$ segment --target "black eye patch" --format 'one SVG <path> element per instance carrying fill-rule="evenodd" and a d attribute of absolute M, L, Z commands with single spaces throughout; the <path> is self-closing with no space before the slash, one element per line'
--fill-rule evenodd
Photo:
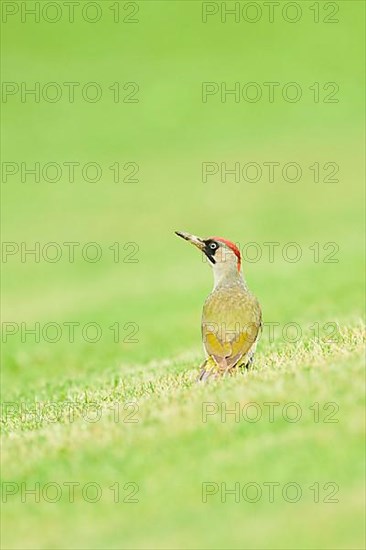
<path fill-rule="evenodd" d="M 203 251 L 209 260 L 214 264 L 216 263 L 214 256 L 216 252 L 219 247 L 218 243 L 212 239 L 209 239 L 204 241 L 205 245 L 205 247 Z"/>

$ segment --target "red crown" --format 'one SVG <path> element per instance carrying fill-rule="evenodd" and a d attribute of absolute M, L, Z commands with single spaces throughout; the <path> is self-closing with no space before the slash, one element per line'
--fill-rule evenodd
<path fill-rule="evenodd" d="M 236 245 L 230 241 L 221 237 L 212 237 L 212 239 L 219 241 L 225 244 L 233 251 L 236 256 L 238 260 L 237 263 L 238 271 L 240 271 L 241 263 L 241 256 L 240 251 Z"/>

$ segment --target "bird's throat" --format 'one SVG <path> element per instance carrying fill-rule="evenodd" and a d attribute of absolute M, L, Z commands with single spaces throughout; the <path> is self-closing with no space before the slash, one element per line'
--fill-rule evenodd
<path fill-rule="evenodd" d="M 213 265 L 214 285 L 214 289 L 220 286 L 229 286 L 239 284 L 245 284 L 242 274 L 237 268 L 236 266 L 232 265 L 229 266 L 224 264 L 216 263 L 218 264 Z"/>

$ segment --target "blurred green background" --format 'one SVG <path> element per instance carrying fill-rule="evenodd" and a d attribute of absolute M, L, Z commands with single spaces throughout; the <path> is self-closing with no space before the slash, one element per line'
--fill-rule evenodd
<path fill-rule="evenodd" d="M 69 342 L 65 331 L 57 343 L 37 342 L 29 335 L 23 343 L 20 330 L 3 343 L 2 397 L 5 402 L 93 401 L 118 403 L 133 397 L 141 400 L 139 425 L 115 424 L 105 417 L 97 424 L 59 422 L 55 424 L 9 423 L 3 445 L 3 480 L 19 482 L 94 481 L 107 486 L 118 480 L 138 482 L 141 488 L 140 504 L 67 502 L 22 504 L 16 497 L 4 506 L 3 548 L 362 548 L 362 490 L 359 393 L 363 376 L 350 368 L 361 363 L 345 346 L 323 372 L 309 357 L 299 357 L 296 368 L 290 364 L 288 380 L 265 374 L 272 354 L 288 348 L 278 332 L 274 345 L 264 338 L 260 346 L 259 377 L 239 385 L 229 380 L 204 390 L 192 383 L 202 355 L 199 328 L 202 302 L 212 287 L 211 274 L 195 250 L 174 237 L 177 228 L 204 236 L 221 235 L 242 245 L 254 241 L 264 248 L 259 262 L 244 262 L 243 269 L 249 285 L 262 304 L 264 321 L 301 324 L 306 345 L 313 323 L 337 322 L 341 327 L 354 328 L 363 314 L 363 225 L 364 3 L 359 1 L 299 2 L 302 17 L 294 24 L 282 17 L 285 2 L 280 2 L 273 24 L 268 21 L 268 7 L 257 1 L 263 15 L 256 24 L 232 17 L 221 23 L 220 3 L 210 3 L 220 11 L 203 24 L 201 1 L 108 2 L 96 2 L 103 16 L 94 25 L 81 18 L 82 1 L 75 9 L 75 21 L 69 24 L 64 4 L 60 22 L 21 20 L 21 2 L 10 2 L 20 10 L 2 23 L 2 82 L 32 85 L 57 82 L 64 93 L 57 103 L 9 94 L 2 106 L 2 163 L 98 163 L 104 172 L 98 182 L 84 182 L 77 167 L 75 181 L 69 182 L 65 168 L 59 182 L 36 182 L 30 174 L 23 183 L 19 172 L 2 183 L 2 241 L 27 244 L 57 242 L 64 250 L 57 263 L 21 259 L 20 253 L 3 260 L 3 323 L 76 323 L 99 323 L 103 335 L 96 344 L 85 342 L 77 329 L 74 343 Z M 273 425 L 202 424 L 199 411 L 202 401 L 237 399 L 313 403 L 339 400 L 354 422 L 348 431 L 345 412 L 340 425 Z M 312 503 L 201 504 L 201 481 L 243 481 L 342 482 L 347 497 L 333 508 Z M 235 181 L 231 175 L 224 184 L 217 175 L 202 181 L 203 162 L 228 163 L 298 163 L 304 172 L 298 182 L 286 182 L 279 172 L 271 184 L 264 169 L 259 182 Z M 215 95 L 202 102 L 201 83 L 259 82 L 264 96 L 256 103 Z M 111 164 L 138 163 L 137 182 L 113 182 Z M 136 82 L 138 103 L 114 102 L 110 87 L 117 81 L 123 98 L 125 83 Z M 309 166 L 333 162 L 339 165 L 338 182 L 325 182 L 322 168 L 317 183 Z M 79 249 L 90 241 L 100 244 L 103 256 L 97 263 L 86 262 Z M 79 90 L 88 82 L 98 82 L 103 94 L 97 103 L 84 101 Z M 287 242 L 298 242 L 303 254 L 299 263 L 285 261 L 280 252 Z M 137 342 L 114 342 L 111 326 L 119 322 L 123 339 L 130 331 L 126 323 L 137 325 Z M 287 82 L 298 82 L 303 94 L 296 104 L 284 100 L 280 91 Z M 135 243 L 137 262 L 114 261 L 110 245 L 119 242 L 122 260 L 131 250 L 125 243 Z M 329 241 L 338 246 L 337 263 L 323 262 Z M 63 242 L 81 242 L 73 263 L 69 262 Z M 327 82 L 338 84 L 337 102 L 325 103 Z M 269 261 L 264 242 L 279 242 L 274 262 Z M 80 82 L 70 104 L 64 82 Z M 271 104 L 264 82 L 280 82 Z M 310 87 L 319 82 L 321 99 L 316 103 Z M 320 245 L 320 262 L 314 262 L 313 243 Z M 113 12 L 119 4 L 120 23 L 113 22 Z M 134 24 L 122 20 L 136 11 Z M 314 9 L 319 9 L 319 23 L 314 22 Z"/>

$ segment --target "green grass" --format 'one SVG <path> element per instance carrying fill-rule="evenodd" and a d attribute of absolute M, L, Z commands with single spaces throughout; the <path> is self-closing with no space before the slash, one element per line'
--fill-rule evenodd
<path fill-rule="evenodd" d="M 326 344 L 311 341 L 258 355 L 258 368 L 247 373 L 203 386 L 196 383 L 197 370 L 187 358 L 159 362 L 122 369 L 111 369 L 91 381 L 83 378 L 42 387 L 37 392 L 38 422 L 31 413 L 33 403 L 24 399 L 29 417 L 19 413 L 10 414 L 6 427 L 8 443 L 2 460 L 7 479 L 33 487 L 38 480 L 60 483 L 76 481 L 82 486 L 91 481 L 98 483 L 104 492 L 98 504 L 84 503 L 79 490 L 75 490 L 75 502 L 70 504 L 65 493 L 59 503 L 34 503 L 31 496 L 27 505 L 27 533 L 20 528 L 12 537 L 12 547 L 19 547 L 25 537 L 29 548 L 40 547 L 37 525 L 43 524 L 42 547 L 81 547 L 178 548 L 222 548 L 226 544 L 229 548 L 268 547 L 268 536 L 274 541 L 273 548 L 296 548 L 301 534 L 301 548 L 362 548 L 363 524 L 362 506 L 363 490 L 360 484 L 364 472 L 358 458 L 362 451 L 363 409 L 362 326 L 340 331 L 340 343 Z M 202 503 L 202 482 L 227 483 L 230 489 L 236 483 L 257 483 L 264 489 L 263 483 L 275 482 L 281 486 L 273 504 L 265 492 L 257 503 L 242 501 L 236 504 L 231 496 L 222 504 L 219 495 L 208 497 L 208 503 Z M 139 503 L 114 503 L 110 486 L 118 482 L 121 488 L 128 481 L 137 482 Z M 320 502 L 315 504 L 310 487 L 315 482 L 337 484 L 337 503 L 322 503 L 331 490 L 321 491 Z M 288 503 L 281 496 L 282 487 L 291 481 L 301 486 L 302 496 L 297 503 Z M 21 492 L 4 505 L 8 520 L 16 522 Z M 205 403 L 217 404 L 218 413 L 204 417 Z M 224 403 L 229 412 L 239 406 L 240 416 L 220 414 Z M 50 402 L 57 412 L 57 421 L 45 411 Z M 294 410 L 286 407 L 297 402 L 298 421 L 293 423 Z M 275 403 L 273 422 L 269 422 L 269 402 Z M 259 409 L 262 415 L 255 423 L 250 421 Z M 243 407 L 250 402 L 255 409 L 245 413 Z M 99 411 L 99 422 L 93 422 L 93 411 Z M 308 525 L 311 514 L 316 514 L 311 530 Z M 136 402 L 138 409 L 124 405 Z M 319 418 L 314 406 L 319 402 Z M 60 513 L 67 523 L 59 521 Z"/>
<path fill-rule="evenodd" d="M 3 26 L 3 81 L 98 81 L 106 87 L 116 81 L 139 81 L 141 92 L 138 104 L 89 103 L 21 103 L 13 97 L 3 107 L 3 162 L 98 162 L 104 169 L 102 181 L 92 184 L 79 179 L 71 184 L 64 175 L 58 183 L 20 182 L 17 176 L 2 185 L 2 241 L 37 243 L 99 242 L 103 257 L 94 265 L 77 256 L 75 262 L 22 262 L 18 254 L 3 264 L 2 322 L 19 324 L 19 331 L 2 345 L 2 483 L 15 483 L 19 492 L 2 499 L 1 540 L 3 549 L 151 549 L 359 549 L 364 548 L 364 291 L 363 84 L 363 2 L 339 2 L 339 24 L 311 23 L 307 2 L 303 2 L 304 20 L 292 25 L 285 22 L 246 24 L 201 23 L 201 2 L 167 2 L 141 1 L 139 25 L 88 24 L 22 24 L 15 18 Z M 212 288 L 211 273 L 196 251 L 173 235 L 176 229 L 203 235 L 220 234 L 242 245 L 257 241 L 264 252 L 259 262 L 242 261 L 247 282 L 260 301 L 265 323 L 278 323 L 272 341 L 264 330 L 253 370 L 205 385 L 195 383 L 203 355 L 200 337 L 200 318 L 203 301 Z M 241 103 L 201 102 L 201 82 L 298 81 L 305 92 L 299 103 Z M 203 162 L 298 162 L 304 170 L 300 181 L 220 182 L 219 177 L 202 184 L 201 173 Z M 222 503 L 219 492 L 202 502 L 202 484 L 257 483 L 263 492 L 258 502 L 235 501 L 232 494 Z M 139 163 L 139 183 L 112 184 L 108 166 L 117 161 Z M 314 103 L 306 91 L 313 82 L 338 82 L 339 103 Z M 53 321 L 64 329 L 57 343 L 21 336 L 21 322 L 30 330 L 38 322 L 42 326 Z M 54 503 L 28 495 L 22 503 L 22 482 L 26 489 L 57 482 L 63 489 L 60 500 Z M 314 182 L 309 165 L 337 162 L 339 183 Z M 114 243 L 138 243 L 137 263 L 115 262 L 109 247 Z M 280 252 L 288 242 L 298 242 L 303 254 L 297 263 L 286 262 Z M 91 321 L 99 324 L 103 334 L 97 343 L 87 343 L 80 328 Z M 80 489 L 89 482 L 98 483 L 103 493 L 98 503 L 86 502 Z M 286 483 L 298 483 L 303 493 L 298 502 L 290 503 L 281 496 Z M 291 343 L 281 333 L 287 323 L 297 323 L 302 332 L 298 341 Z M 336 263 L 326 263 L 327 243 L 337 243 Z M 137 503 L 122 501 L 132 491 L 125 483 L 138 484 Z M 78 322 L 74 343 L 69 341 L 64 323 Z M 269 502 L 266 482 L 279 483 L 274 503 Z M 273 263 L 266 254 L 265 242 L 279 243 Z M 128 322 L 137 326 L 136 342 L 127 342 Z M 69 501 L 66 483 L 77 482 L 74 502 Z M 240 418 L 220 415 L 224 409 L 239 408 Z M 122 336 L 116 344 L 110 327 L 118 322 Z M 110 486 L 120 484 L 120 502 L 116 503 Z M 245 417 L 259 409 L 263 415 L 256 423 Z M 320 243 L 320 262 L 314 262 L 314 243 Z M 297 422 L 288 421 L 295 410 L 292 402 L 302 414 Z M 203 411 L 207 404 L 216 412 L 203 421 Z M 273 422 L 269 421 L 269 403 L 276 403 Z M 337 485 L 336 502 L 324 502 Z M 319 502 L 314 502 L 314 485 L 319 483 Z M 331 343 L 327 326 L 335 329 Z M 93 409 L 101 418 L 92 423 Z"/>

